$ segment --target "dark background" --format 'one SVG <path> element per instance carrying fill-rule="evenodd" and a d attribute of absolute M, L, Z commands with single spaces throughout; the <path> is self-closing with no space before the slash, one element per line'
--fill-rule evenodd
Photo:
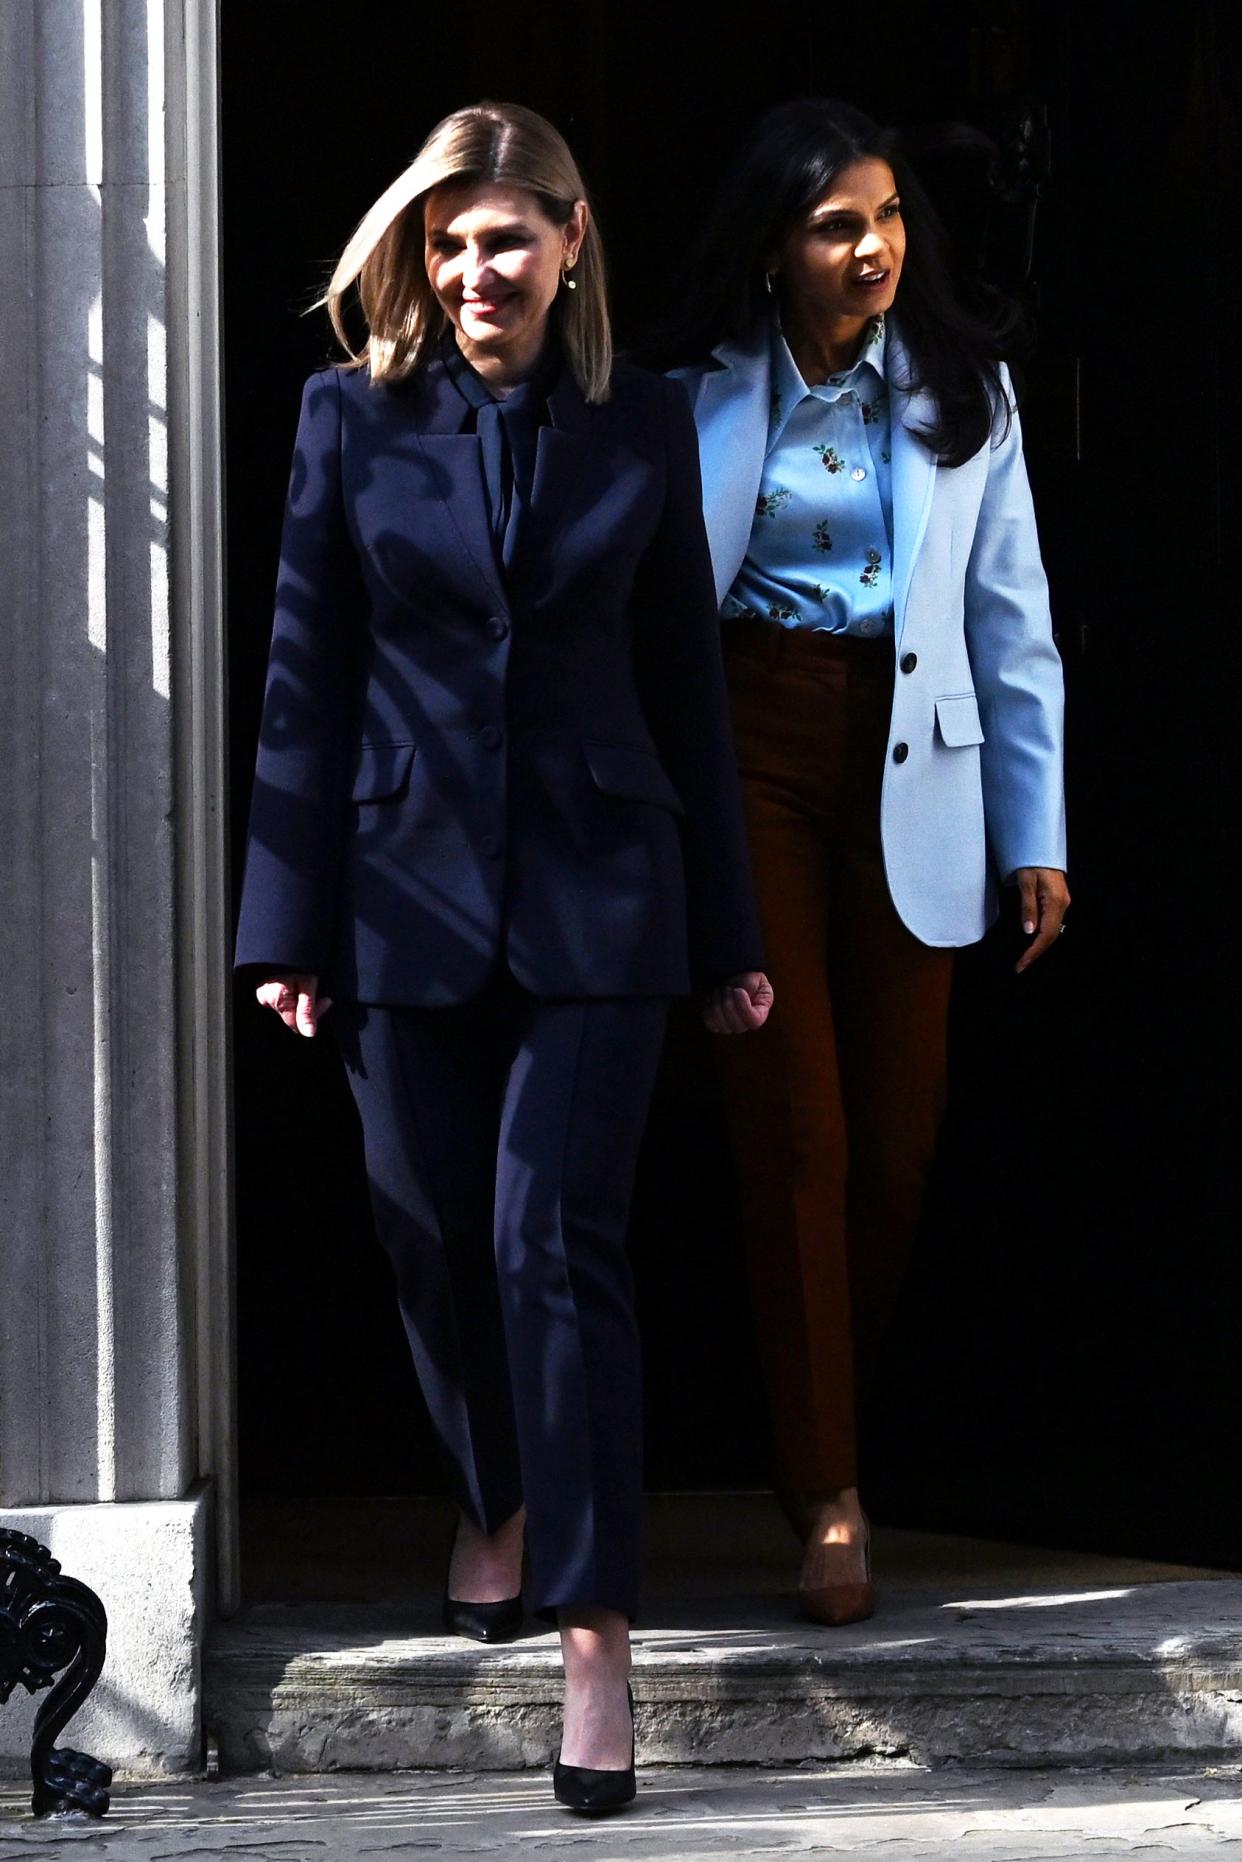
<path fill-rule="evenodd" d="M 924 153 L 923 172 L 949 219 L 964 270 L 1018 280 L 1031 220 L 1015 125 L 1048 123 L 1027 297 L 1039 334 L 1026 374 L 1024 425 L 1070 698 L 1071 931 L 1043 965 L 1015 980 L 1012 922 L 958 961 L 950 1109 L 915 1267 L 870 1418 L 864 1495 L 881 1519 L 1194 1560 L 1240 1564 L 1238 1319 L 1241 1294 L 1234 1129 L 1238 938 L 1226 899 L 1234 859 L 1237 469 L 1224 415 L 1237 364 L 1224 254 L 1237 225 L 1237 12 L 1217 4 L 1185 4 L 1144 25 L 1131 10 L 1012 4 L 760 9 L 741 35 L 714 6 L 654 10 L 577 0 L 530 9 L 369 4 L 345 26 L 335 5 L 223 2 L 223 109 L 228 548 L 235 843 L 241 846 L 269 630 L 277 537 L 301 381 L 332 355 L 324 315 L 302 316 L 353 225 L 445 112 L 483 96 L 519 99 L 552 117 L 580 156 L 603 225 L 623 343 L 670 287 L 689 228 L 741 129 L 770 101 L 832 91 L 892 123 L 965 122 L 995 134 L 1003 154 L 995 174 L 971 151 Z M 353 1109 L 328 1042 L 300 1043 L 242 996 L 236 1026 L 242 1495 L 414 1492 L 440 1484 L 385 1261 L 371 1238 Z M 766 1421 L 748 1327 L 732 1175 L 705 1044 L 687 1013 L 671 1037 L 637 1195 L 633 1237 L 647 1354 L 649 1484 L 683 1489 L 766 1485 Z"/>

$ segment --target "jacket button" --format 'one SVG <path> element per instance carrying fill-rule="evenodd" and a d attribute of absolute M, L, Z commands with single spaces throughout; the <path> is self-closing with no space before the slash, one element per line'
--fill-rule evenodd
<path fill-rule="evenodd" d="M 490 858 L 498 857 L 502 849 L 502 840 L 500 836 L 491 832 L 482 836 L 479 843 L 480 848 L 484 855 Z"/>
<path fill-rule="evenodd" d="M 483 727 L 480 733 L 480 741 L 486 749 L 495 749 L 499 747 L 502 741 L 502 733 L 499 727 L 490 724 Z"/>
<path fill-rule="evenodd" d="M 494 616 L 489 618 L 486 624 L 486 631 L 490 638 L 496 641 L 500 641 L 506 638 L 509 632 L 509 623 L 500 616 Z"/>
<path fill-rule="evenodd" d="M 908 744 L 904 742 L 899 742 L 894 746 L 893 753 L 893 759 L 895 763 L 900 764 L 904 763 L 908 756 L 909 752 Z"/>
<path fill-rule="evenodd" d="M 909 674 L 913 672 L 917 665 L 917 655 L 911 651 L 902 656 L 900 663 L 900 669 L 903 674 Z"/>

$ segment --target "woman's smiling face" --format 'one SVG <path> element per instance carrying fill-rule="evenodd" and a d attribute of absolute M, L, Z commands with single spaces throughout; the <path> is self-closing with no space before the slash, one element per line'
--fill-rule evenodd
<path fill-rule="evenodd" d="M 905 253 L 906 239 L 897 187 L 891 168 L 880 157 L 862 159 L 840 172 L 831 188 L 786 238 L 771 264 L 782 300 L 802 323 L 869 317 L 889 310 L 894 302 Z"/>
<path fill-rule="evenodd" d="M 568 226 L 558 226 L 548 217 L 534 192 L 495 183 L 438 186 L 428 194 L 424 208 L 425 266 L 434 295 L 468 347 L 499 356 L 508 351 L 520 352 L 540 346 L 549 309 L 558 293 L 562 266 L 575 258 L 585 227 L 585 210 L 580 204 Z"/>

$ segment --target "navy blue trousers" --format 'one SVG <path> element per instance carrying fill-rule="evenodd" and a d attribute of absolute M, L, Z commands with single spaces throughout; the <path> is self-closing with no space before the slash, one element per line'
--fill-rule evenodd
<path fill-rule="evenodd" d="M 527 994 L 507 975 L 467 1004 L 438 1008 L 339 1005 L 331 1014 L 361 1119 L 375 1228 L 395 1270 L 400 1307 L 415 1365 L 462 1511 L 491 1533 L 525 1501 L 532 1605 L 546 1619 L 565 1606 L 597 1605 L 637 1614 L 641 1517 L 641 1369 L 626 1232 L 634 1173 L 666 1023 L 665 999 L 618 998 L 545 1000 Z"/>

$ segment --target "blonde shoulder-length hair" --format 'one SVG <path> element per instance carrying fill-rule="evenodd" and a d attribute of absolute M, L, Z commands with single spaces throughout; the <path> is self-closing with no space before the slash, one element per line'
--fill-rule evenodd
<path fill-rule="evenodd" d="M 588 199 L 580 173 L 565 140 L 546 119 L 518 104 L 484 102 L 453 112 L 432 130 L 414 160 L 368 210 L 346 245 L 325 292 L 312 308 L 326 306 L 336 335 L 350 358 L 345 367 L 369 366 L 372 382 L 395 382 L 415 372 L 448 322 L 430 287 L 425 266 L 423 204 L 428 191 L 442 184 L 501 183 L 531 191 L 553 224 L 567 225 L 576 201 Z M 607 400 L 613 355 L 602 245 L 591 215 L 578 257 L 574 292 L 562 291 L 552 306 L 568 363 L 588 403 Z M 355 282 L 369 337 L 360 351 L 353 350 L 345 328 L 342 300 Z"/>

